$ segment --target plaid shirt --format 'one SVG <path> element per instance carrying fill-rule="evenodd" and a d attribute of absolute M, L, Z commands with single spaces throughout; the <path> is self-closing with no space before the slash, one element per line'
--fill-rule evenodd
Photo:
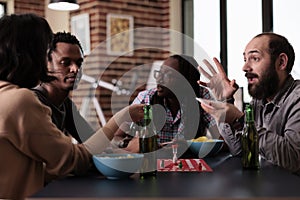
<path fill-rule="evenodd" d="M 171 111 L 167 105 L 165 99 L 163 107 L 164 106 L 166 113 L 166 121 L 162 129 L 158 131 L 157 132 L 159 139 L 159 143 L 171 141 L 176 135 L 176 134 L 183 135 L 184 135 L 184 124 L 183 120 L 181 120 L 183 112 L 182 109 L 179 110 L 175 118 L 173 118 Z M 151 99 L 155 96 L 157 95 L 157 90 L 158 89 L 154 88 L 152 89 L 146 90 L 139 93 L 135 99 L 134 98 L 133 104 L 150 104 Z M 212 116 L 205 112 L 202 113 L 203 117 L 203 118 L 206 128 L 209 128 L 217 123 L 215 121 L 212 117 Z M 211 98 L 208 91 L 206 90 L 200 90 L 202 98 L 208 99 L 212 99 Z"/>

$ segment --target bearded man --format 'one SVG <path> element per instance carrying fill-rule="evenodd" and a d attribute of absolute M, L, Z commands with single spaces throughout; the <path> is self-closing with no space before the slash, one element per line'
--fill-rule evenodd
<path fill-rule="evenodd" d="M 291 72 L 294 64 L 295 56 L 293 47 L 285 37 L 274 33 L 263 33 L 254 37 L 247 45 L 244 52 L 244 62 L 243 70 L 248 81 L 248 89 L 249 93 L 253 98 L 250 103 L 253 105 L 256 125 L 259 136 L 259 152 L 261 157 L 275 165 L 280 166 L 300 175 L 300 81 L 293 78 Z M 232 104 L 215 101 L 207 101 L 201 103 L 202 108 L 207 112 L 214 116 L 223 130 L 225 126 L 230 126 L 232 131 L 222 131 L 221 134 L 230 148 L 233 155 L 237 155 L 241 153 L 241 146 L 239 134 L 243 125 L 244 113 L 240 111 Z M 204 71 L 202 67 L 198 67 L 209 80 L 209 82 L 200 82 L 198 83 L 209 87 L 217 94 L 214 95 L 226 99 L 231 98 L 237 89 L 234 80 L 229 80 L 226 75 L 221 64 L 214 57 L 214 60 L 219 72 L 212 69 L 212 64 L 206 63 L 211 72 Z M 222 84 L 213 84 L 222 82 Z"/>

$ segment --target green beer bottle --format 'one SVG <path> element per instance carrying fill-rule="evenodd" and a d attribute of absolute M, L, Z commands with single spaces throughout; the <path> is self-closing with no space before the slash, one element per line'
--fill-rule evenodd
<path fill-rule="evenodd" d="M 145 105 L 144 108 L 144 118 L 140 132 L 139 139 L 140 153 L 144 153 L 144 157 L 142 167 L 140 171 L 140 178 L 143 179 L 149 177 L 156 177 L 157 171 L 157 164 L 156 151 L 158 148 L 157 135 L 153 122 L 152 118 L 153 118 L 151 105 Z"/>
<path fill-rule="evenodd" d="M 260 165 L 259 164 L 259 150 L 258 137 L 258 133 L 255 124 L 253 107 L 249 104 L 246 105 L 245 114 L 245 122 L 241 139 L 242 145 L 242 164 L 244 169 L 259 169 Z"/>

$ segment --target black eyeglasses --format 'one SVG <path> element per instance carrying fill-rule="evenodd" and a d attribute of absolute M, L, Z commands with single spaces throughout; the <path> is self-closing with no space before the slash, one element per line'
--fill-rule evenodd
<path fill-rule="evenodd" d="M 160 79 L 164 81 L 168 80 L 170 78 L 170 74 L 168 73 L 163 73 L 159 70 L 154 70 L 154 78 L 157 79 L 155 80 Z"/>

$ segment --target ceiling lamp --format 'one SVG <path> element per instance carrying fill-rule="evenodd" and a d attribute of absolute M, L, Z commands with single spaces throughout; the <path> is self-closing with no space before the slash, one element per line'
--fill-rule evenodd
<path fill-rule="evenodd" d="M 78 5 L 76 0 L 50 0 L 50 2 L 48 6 L 49 9 L 57 10 L 62 11 L 70 11 L 79 9 L 79 5 Z"/>

